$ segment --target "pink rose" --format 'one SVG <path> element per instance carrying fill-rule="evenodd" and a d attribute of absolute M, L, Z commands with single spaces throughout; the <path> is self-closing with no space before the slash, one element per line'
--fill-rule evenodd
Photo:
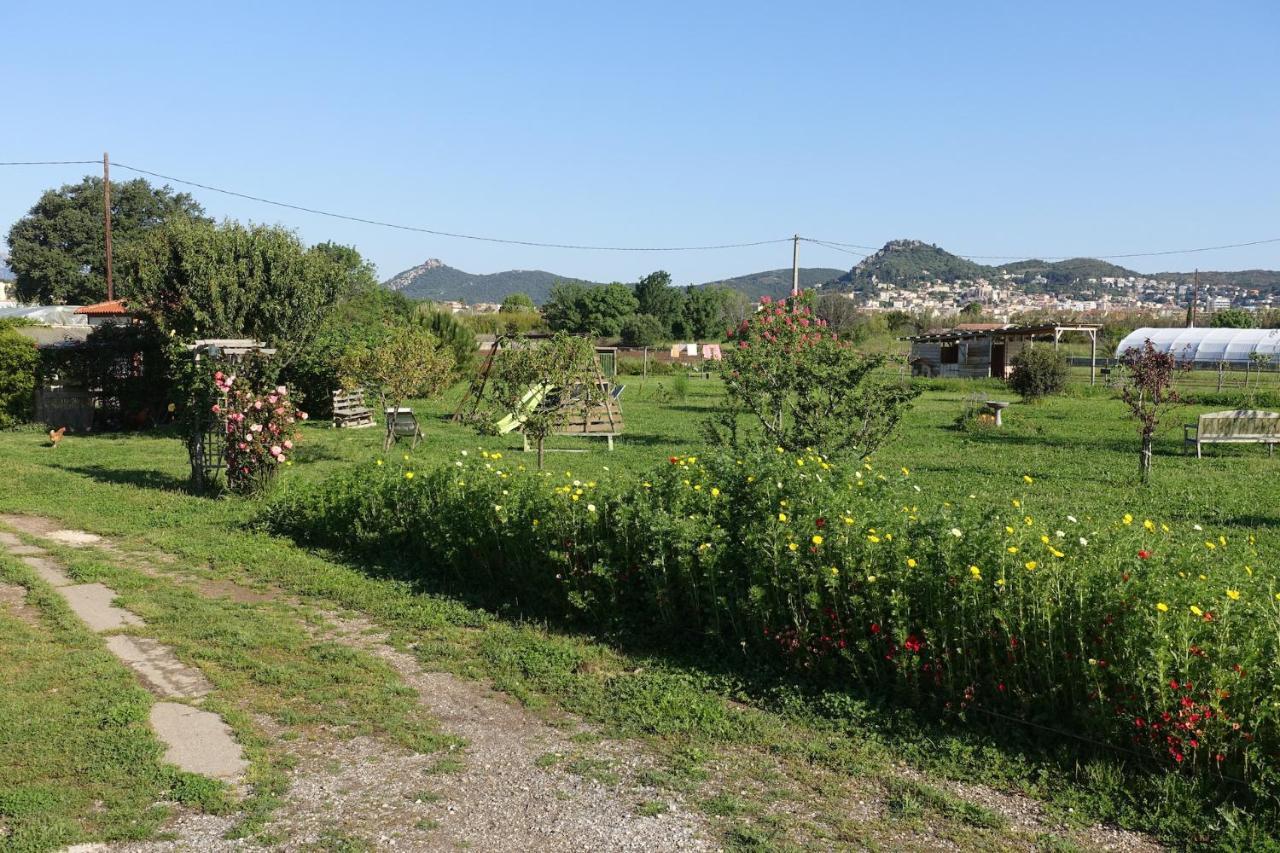
<path fill-rule="evenodd" d="M 225 377 L 222 371 L 216 371 L 214 375 L 215 380 L 220 381 Z"/>
<path fill-rule="evenodd" d="M 274 394 L 268 396 L 268 402 L 273 405 L 277 403 L 278 397 Z"/>
<path fill-rule="evenodd" d="M 291 440 L 286 440 L 283 444 L 286 449 L 292 449 L 294 445 Z"/>
<path fill-rule="evenodd" d="M 258 400 L 254 402 L 253 407 L 256 410 L 261 410 L 263 407 L 262 401 Z"/>
<path fill-rule="evenodd" d="M 273 445 L 270 449 L 271 455 L 278 455 L 282 452 L 282 448 L 278 445 Z"/>
<path fill-rule="evenodd" d="M 276 393 L 282 397 L 287 395 L 287 390 L 286 386 L 282 385 L 276 387 Z"/>
<path fill-rule="evenodd" d="M 221 413 L 221 408 L 219 404 L 215 404 L 211 407 L 211 411 L 216 414 Z"/>
<path fill-rule="evenodd" d="M 250 426 L 251 432 L 256 433 L 260 432 L 262 429 L 262 425 L 258 424 L 254 424 Z"/>
<path fill-rule="evenodd" d="M 298 413 L 299 417 L 303 420 L 307 420 L 308 416 L 306 412 L 300 412 Z"/>

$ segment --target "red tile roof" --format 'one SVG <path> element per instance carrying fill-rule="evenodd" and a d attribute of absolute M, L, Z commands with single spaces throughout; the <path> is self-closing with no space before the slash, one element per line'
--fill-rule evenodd
<path fill-rule="evenodd" d="M 74 313 L 78 315 L 97 316 L 127 316 L 129 312 L 123 300 L 116 299 L 78 308 Z"/>

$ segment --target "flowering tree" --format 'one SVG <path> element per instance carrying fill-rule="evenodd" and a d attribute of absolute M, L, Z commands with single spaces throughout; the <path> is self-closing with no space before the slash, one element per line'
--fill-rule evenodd
<path fill-rule="evenodd" d="M 1122 391 L 1122 398 L 1128 407 L 1132 418 L 1137 422 L 1141 443 L 1139 455 L 1141 483 L 1148 483 L 1150 475 L 1153 437 L 1164 417 L 1182 401 L 1172 386 L 1180 368 L 1174 354 L 1157 351 L 1148 339 L 1141 348 L 1128 348 L 1121 359 L 1128 372 L 1128 380 Z"/>
<path fill-rule="evenodd" d="M 219 370 L 214 373 L 214 383 L 224 402 L 214 403 L 211 408 L 211 414 L 225 419 L 225 448 L 223 454 L 226 466 L 228 488 L 238 494 L 253 494 L 259 492 L 271 481 L 279 467 L 287 462 L 295 446 L 297 421 L 307 419 L 307 413 L 297 409 L 289 398 L 287 387 L 282 385 L 265 392 L 258 392 L 242 387 L 236 387 L 236 376 Z"/>
<path fill-rule="evenodd" d="M 810 448 L 832 457 L 855 452 L 862 458 L 870 454 L 890 435 L 919 390 L 899 381 L 878 379 L 874 374 L 888 362 L 884 355 L 862 355 L 814 314 L 810 293 L 778 303 L 763 298 L 760 310 L 729 331 L 723 371 L 728 395 L 721 411 L 707 426 L 714 440 L 738 446 L 742 416 L 757 426 L 769 442 L 795 453 Z"/>

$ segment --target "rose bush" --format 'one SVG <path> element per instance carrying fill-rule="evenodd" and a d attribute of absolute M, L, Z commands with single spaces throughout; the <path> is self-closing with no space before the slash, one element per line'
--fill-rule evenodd
<path fill-rule="evenodd" d="M 220 370 L 213 374 L 215 387 L 222 397 L 209 408 L 212 415 L 225 420 L 225 448 L 223 453 L 228 488 L 236 494 L 254 494 L 263 490 L 271 481 L 280 466 L 288 464 L 297 439 L 297 421 L 307 419 L 307 413 L 299 410 L 290 399 L 287 387 L 282 385 L 264 392 L 257 392 L 237 385 L 237 376 Z"/>

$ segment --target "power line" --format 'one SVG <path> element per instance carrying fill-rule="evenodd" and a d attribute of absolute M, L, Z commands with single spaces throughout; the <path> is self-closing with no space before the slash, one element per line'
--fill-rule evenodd
<path fill-rule="evenodd" d="M 407 225 L 334 212 L 266 198 L 164 174 L 117 162 L 116 167 L 170 182 L 283 208 L 341 220 L 411 232 L 451 238 L 528 247 L 591 251 L 650 252 L 711 251 L 774 245 L 794 241 L 794 237 L 720 244 L 644 247 L 545 242 L 478 235 Z M 1180 249 L 1109 254 L 1065 255 L 1054 256 L 1029 253 L 1018 255 L 1002 255 L 954 252 L 959 257 L 977 260 L 1012 260 L 1035 259 L 1047 261 L 1059 261 L 1082 257 L 1104 260 L 1111 260 L 1191 254 L 1280 243 L 1280 237 L 1235 243 Z M 798 238 L 832 250 L 860 257 L 879 251 L 883 247 L 807 237 Z M 0 161 L 0 166 L 97 165 L 101 160 L 48 160 L 44 161 Z"/>
<path fill-rule="evenodd" d="M 788 242 L 793 238 L 706 245 L 649 247 L 614 246 L 554 243 L 493 237 L 445 231 L 363 218 L 269 199 L 170 176 L 117 162 L 117 167 L 172 182 L 196 187 L 227 195 L 276 206 L 348 221 L 438 236 L 485 242 L 545 248 L 598 251 L 651 252 L 700 251 L 751 247 Z"/>
<path fill-rule="evenodd" d="M 0 166 L 23 166 L 46 165 L 80 165 L 99 164 L 102 160 L 61 160 L 59 161 L 6 161 L 0 162 Z"/>

